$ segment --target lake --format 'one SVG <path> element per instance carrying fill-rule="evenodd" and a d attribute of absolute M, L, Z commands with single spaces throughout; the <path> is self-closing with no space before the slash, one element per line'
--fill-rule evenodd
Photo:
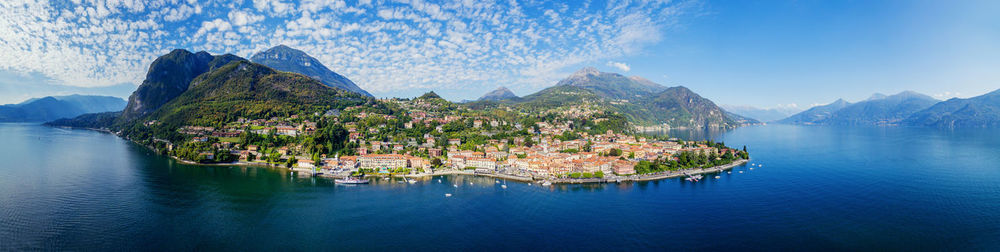
<path fill-rule="evenodd" d="M 30 124 L 0 124 L 0 250 L 409 250 L 922 250 L 1000 250 L 1000 131 L 983 129 L 955 130 L 899 128 L 849 128 L 772 125 L 749 127 L 706 135 L 734 147 L 748 146 L 755 168 L 745 165 L 719 177 L 692 183 L 679 179 L 617 184 L 543 186 L 509 181 L 503 190 L 494 178 L 447 176 L 424 179 L 412 185 L 388 181 L 358 186 L 335 185 L 331 180 L 290 175 L 287 169 L 184 165 L 112 135 L 93 131 L 53 128 Z"/>

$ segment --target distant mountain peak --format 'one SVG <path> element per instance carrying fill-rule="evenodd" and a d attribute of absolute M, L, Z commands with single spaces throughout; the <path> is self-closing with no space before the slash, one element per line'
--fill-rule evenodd
<path fill-rule="evenodd" d="M 318 60 L 303 51 L 287 46 L 282 44 L 257 53 L 249 59 L 255 63 L 262 64 L 280 71 L 292 72 L 302 74 L 318 80 L 328 86 L 342 89 L 363 94 L 367 96 L 372 96 L 371 94 L 357 86 L 353 81 L 329 69 Z"/>
<path fill-rule="evenodd" d="M 597 69 L 595 67 L 587 66 L 588 67 L 584 67 L 577 71 L 573 73 L 570 77 L 578 76 L 597 75 L 601 74 L 603 72 L 601 72 Z"/>
<path fill-rule="evenodd" d="M 494 90 L 485 94 L 477 100 L 488 100 L 495 101 L 506 100 L 515 98 L 519 98 L 512 91 L 505 87 L 501 86 Z"/>
<path fill-rule="evenodd" d="M 867 99 L 868 101 L 875 100 L 885 99 L 887 97 L 885 94 L 879 93 L 875 93 Z"/>
<path fill-rule="evenodd" d="M 444 99 L 441 97 L 433 91 L 430 91 L 416 98 L 417 99 Z"/>

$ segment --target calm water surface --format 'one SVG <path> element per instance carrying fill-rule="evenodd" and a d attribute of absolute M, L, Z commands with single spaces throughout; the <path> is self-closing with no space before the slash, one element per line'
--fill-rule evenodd
<path fill-rule="evenodd" d="M 505 191 L 493 179 L 462 176 L 433 177 L 412 185 L 386 181 L 364 186 L 338 186 L 329 180 L 295 176 L 282 169 L 239 167 L 206 167 L 179 164 L 112 135 L 82 130 L 70 130 L 26 124 L 0 124 L 0 250 L 188 250 L 192 249 L 227 250 L 347 250 L 635 250 L 1000 250 L 1000 130 L 945 130 L 894 128 L 843 128 L 780 126 L 749 127 L 708 136 L 735 146 L 747 145 L 758 168 L 739 167 L 731 174 L 695 183 L 675 179 L 637 183 L 543 187 L 510 181 Z"/>

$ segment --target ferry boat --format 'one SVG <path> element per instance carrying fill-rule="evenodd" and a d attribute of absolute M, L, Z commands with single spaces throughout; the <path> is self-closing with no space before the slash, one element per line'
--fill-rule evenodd
<path fill-rule="evenodd" d="M 348 178 L 341 179 L 337 179 L 336 178 L 335 183 L 340 184 L 367 184 L 371 181 L 364 179 L 353 177 L 346 177 Z"/>

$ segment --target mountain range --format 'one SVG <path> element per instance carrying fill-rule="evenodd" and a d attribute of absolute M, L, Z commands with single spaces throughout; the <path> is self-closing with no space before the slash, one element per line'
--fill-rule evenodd
<path fill-rule="evenodd" d="M 674 128 L 701 128 L 705 127 L 730 128 L 745 124 L 759 123 L 758 121 L 727 112 L 720 108 L 711 101 L 682 86 L 666 87 L 637 76 L 628 77 L 615 73 L 601 72 L 591 67 L 586 67 L 570 75 L 553 86 L 523 97 L 517 98 L 516 96 L 505 99 L 481 99 L 477 102 L 499 101 L 507 104 L 535 108 L 564 108 L 568 110 L 592 109 L 607 110 L 624 114 L 633 124 L 643 126 L 668 126 Z M 496 90 L 483 97 L 492 97 Z"/>
<path fill-rule="evenodd" d="M 802 110 L 795 108 L 784 107 L 764 109 L 751 106 L 729 105 L 719 105 L 725 110 L 732 113 L 754 119 L 763 122 L 770 122 L 783 119 L 802 111 Z"/>
<path fill-rule="evenodd" d="M 955 98 L 945 101 L 939 101 L 929 96 L 910 91 L 906 91 L 893 95 L 874 94 L 868 99 L 854 103 L 850 103 L 840 99 L 830 104 L 815 107 L 779 121 L 780 123 L 814 125 L 866 125 L 887 126 L 891 125 L 904 126 L 937 127 L 952 128 L 975 127 L 1000 127 L 1000 89 L 983 95 L 966 99 Z"/>
<path fill-rule="evenodd" d="M 215 56 L 203 51 L 194 53 L 181 49 L 176 49 L 165 55 L 158 57 L 150 66 L 145 79 L 129 98 L 128 103 L 118 122 L 125 122 L 142 117 L 156 110 L 171 100 L 185 92 L 188 88 L 191 81 L 197 76 L 235 60 L 241 60 L 242 58 L 229 54 Z"/>
<path fill-rule="evenodd" d="M 40 122 L 49 121 L 62 118 L 72 118 L 87 113 L 94 113 L 112 111 L 120 111 L 125 107 L 126 101 L 120 98 L 107 96 L 75 95 L 67 96 L 50 96 L 39 98 L 33 98 L 17 104 L 0 105 L 0 122 Z"/>
<path fill-rule="evenodd" d="M 366 93 L 360 93 L 337 87 L 346 84 L 357 88 L 351 81 L 331 71 L 300 51 L 282 45 L 254 55 L 260 61 L 283 67 L 288 70 L 283 71 L 230 54 L 214 55 L 204 52 L 193 53 L 179 48 L 157 58 L 150 66 L 146 78 L 130 97 L 122 113 L 85 114 L 73 119 L 55 121 L 49 125 L 97 128 L 104 127 L 126 128 L 137 122 L 154 122 L 168 125 L 167 129 L 184 125 L 210 125 L 234 120 L 239 117 L 256 117 L 289 116 L 306 110 L 340 108 L 370 103 L 373 99 Z"/>
<path fill-rule="evenodd" d="M 947 127 L 947 128 L 958 127 L 993 128 L 1000 127 L 1000 89 L 992 92 L 979 96 L 966 99 L 954 98 L 936 104 L 924 110 L 914 113 L 904 120 L 902 124 L 914 126 Z"/>

